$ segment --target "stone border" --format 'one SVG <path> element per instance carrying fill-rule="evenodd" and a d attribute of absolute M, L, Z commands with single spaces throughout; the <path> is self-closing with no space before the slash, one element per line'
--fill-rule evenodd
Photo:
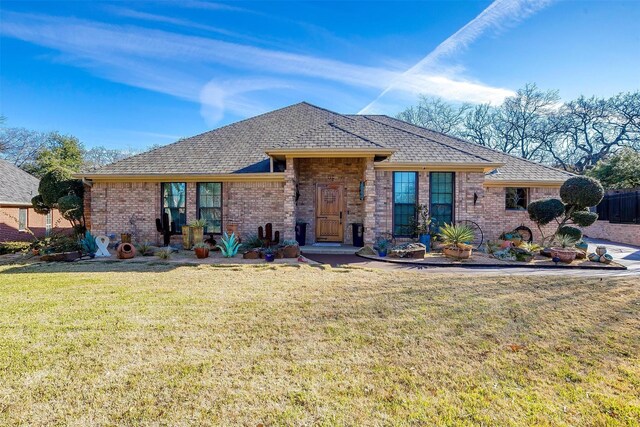
<path fill-rule="evenodd" d="M 545 265 L 526 263 L 519 264 L 505 263 L 500 263 L 490 264 L 467 262 L 463 263 L 456 263 L 452 261 L 451 263 L 437 263 L 421 260 L 413 260 L 409 259 L 381 257 L 369 255 L 356 254 L 357 256 L 374 261 L 384 262 L 408 265 L 434 267 L 442 267 L 446 268 L 450 267 L 489 268 L 519 268 L 542 269 L 559 269 L 557 270 L 568 269 L 595 270 L 611 270 L 615 271 L 622 270 L 627 270 L 627 267 L 613 261 L 609 266 L 603 265 L 591 265 L 587 266 L 583 265 L 570 265 L 572 264 L 553 265 L 545 264 Z"/>

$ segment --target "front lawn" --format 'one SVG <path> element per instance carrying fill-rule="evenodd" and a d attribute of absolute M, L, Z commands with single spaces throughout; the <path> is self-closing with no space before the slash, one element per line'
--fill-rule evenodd
<path fill-rule="evenodd" d="M 452 425 L 638 425 L 640 418 L 640 289 L 638 278 L 504 277 L 463 276 L 350 269 L 321 269 L 297 265 L 221 266 L 181 266 L 156 263 L 77 263 L 40 266 L 5 266 L 0 268 L 0 425 Z"/>

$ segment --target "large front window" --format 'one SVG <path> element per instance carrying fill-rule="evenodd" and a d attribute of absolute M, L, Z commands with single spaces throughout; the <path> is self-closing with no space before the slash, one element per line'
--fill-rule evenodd
<path fill-rule="evenodd" d="M 432 223 L 437 229 L 445 223 L 450 224 L 453 222 L 453 206 L 454 184 L 454 173 L 450 172 L 430 172 L 430 212 L 432 219 Z"/>
<path fill-rule="evenodd" d="M 394 202 L 393 211 L 393 232 L 394 236 L 400 236 L 407 237 L 413 235 L 413 227 L 416 215 L 417 193 L 417 172 L 394 172 L 393 179 L 393 198 Z"/>
<path fill-rule="evenodd" d="M 205 232 L 219 234 L 222 230 L 222 183 L 199 183 L 197 188 L 198 198 L 198 219 L 204 219 L 207 223 Z"/>
<path fill-rule="evenodd" d="M 186 224 L 186 183 L 162 183 L 162 211 L 168 214 L 170 223 L 175 221 L 176 231 L 181 234 L 181 227 Z"/>

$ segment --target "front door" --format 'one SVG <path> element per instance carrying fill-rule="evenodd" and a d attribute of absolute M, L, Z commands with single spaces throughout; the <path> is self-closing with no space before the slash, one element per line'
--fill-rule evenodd
<path fill-rule="evenodd" d="M 343 208 L 344 204 L 343 195 L 343 188 L 341 184 L 317 184 L 316 191 L 316 241 L 321 242 L 342 242 L 344 231 L 343 221 L 344 217 Z"/>

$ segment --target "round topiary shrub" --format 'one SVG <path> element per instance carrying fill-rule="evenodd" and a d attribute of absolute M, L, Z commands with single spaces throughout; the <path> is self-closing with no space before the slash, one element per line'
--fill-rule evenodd
<path fill-rule="evenodd" d="M 583 235 L 582 231 L 579 229 L 575 227 L 569 226 L 564 226 L 559 229 L 557 234 L 560 235 L 564 235 L 568 236 L 577 241 L 581 240 Z"/>
<path fill-rule="evenodd" d="M 58 208 L 62 216 L 66 219 L 70 221 L 78 221 L 82 218 L 83 212 L 83 200 L 79 197 L 75 195 L 72 194 L 61 197 L 58 201 Z"/>
<path fill-rule="evenodd" d="M 594 212 L 584 211 L 574 211 L 571 216 L 572 221 L 577 225 L 583 227 L 587 227 L 593 224 L 598 218 L 598 214 Z"/>
<path fill-rule="evenodd" d="M 531 220 L 540 225 L 543 226 L 549 223 L 559 216 L 565 214 L 565 206 L 559 199 L 542 199 L 529 203 L 527 210 Z"/>
<path fill-rule="evenodd" d="M 560 197 L 565 204 L 576 206 L 580 208 L 590 207 L 598 205 L 604 196 L 604 190 L 601 184 L 596 180 L 592 178 L 583 176 L 578 176 L 567 179 L 560 189 Z"/>
<path fill-rule="evenodd" d="M 72 179 L 71 172 L 62 168 L 54 168 L 47 172 L 40 181 L 38 191 L 42 198 L 42 203 L 50 207 L 55 205 L 61 197 L 68 195 L 70 190 L 67 185 L 60 185 Z"/>

